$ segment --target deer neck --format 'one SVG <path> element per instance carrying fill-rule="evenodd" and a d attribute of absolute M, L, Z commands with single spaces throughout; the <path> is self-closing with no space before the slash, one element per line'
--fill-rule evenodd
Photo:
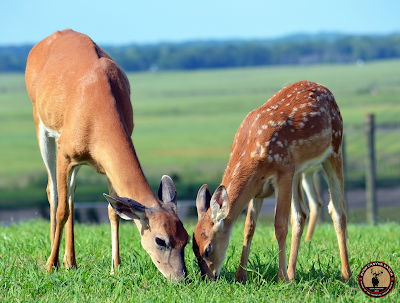
<path fill-rule="evenodd" d="M 115 123 L 105 126 L 103 123 L 100 127 L 101 135 L 101 139 L 94 138 L 95 146 L 92 157 L 94 158 L 96 163 L 99 163 L 103 171 L 107 176 L 111 182 L 115 190 L 119 196 L 130 198 L 148 207 L 153 206 L 159 203 L 151 189 L 146 179 L 142 170 L 131 139 L 130 132 L 126 126 L 123 118 L 111 120 L 112 121 L 119 121 L 119 123 Z"/>
<path fill-rule="evenodd" d="M 243 177 L 242 172 L 237 172 L 236 174 L 231 173 L 225 174 L 223 178 L 222 184 L 226 187 L 229 201 L 228 212 L 227 216 L 225 220 L 225 225 L 230 226 L 234 224 L 241 213 L 250 200 L 254 195 L 251 189 L 252 184 L 252 177 Z M 238 171 L 241 169 L 236 169 Z"/>

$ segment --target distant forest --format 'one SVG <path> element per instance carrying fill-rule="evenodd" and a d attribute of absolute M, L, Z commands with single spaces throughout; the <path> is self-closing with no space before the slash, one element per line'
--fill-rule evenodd
<path fill-rule="evenodd" d="M 400 34 L 381 36 L 352 36 L 330 33 L 332 34 L 304 35 L 295 35 L 273 40 L 240 40 L 218 41 L 197 41 L 182 43 L 162 43 L 150 45 L 144 45 L 110 46 L 100 45 L 126 72 L 153 70 L 185 70 L 272 65 L 329 63 L 339 63 L 354 62 L 359 59 L 366 61 L 400 57 Z M 28 53 L 33 45 L 23 46 L 0 46 L 0 72 L 24 71 Z"/>

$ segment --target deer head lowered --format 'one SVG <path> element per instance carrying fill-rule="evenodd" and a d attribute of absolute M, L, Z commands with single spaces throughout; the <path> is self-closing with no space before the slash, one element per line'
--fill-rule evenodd
<path fill-rule="evenodd" d="M 120 265 L 119 248 L 119 217 L 134 220 L 141 234 L 143 247 L 150 255 L 154 263 L 165 276 L 177 280 L 186 276 L 186 269 L 183 256 L 189 237 L 177 215 L 176 206 L 176 191 L 172 180 L 165 175 L 162 179 L 158 199 L 151 190 L 144 176 L 131 139 L 133 128 L 133 112 L 130 100 L 130 87 L 128 79 L 120 67 L 99 47 L 87 36 L 71 30 L 65 30 L 53 34 L 37 44 L 29 53 L 25 75 L 27 90 L 33 105 L 33 113 L 40 150 L 48 173 L 48 184 L 47 188 L 51 221 L 50 234 L 52 250 L 47 263 L 47 271 L 59 266 L 59 250 L 64 226 L 66 226 L 66 249 L 64 257 L 65 268 L 77 267 L 74 244 L 74 194 L 76 186 L 76 176 L 81 165 L 88 165 L 98 172 L 107 175 L 110 195 L 105 197 L 110 202 L 109 213 L 112 235 L 112 271 Z"/>
<path fill-rule="evenodd" d="M 212 196 L 206 184 L 200 189 L 197 197 L 198 221 L 193 234 L 193 248 L 202 273 L 212 279 L 216 278 L 220 273 L 234 223 L 246 205 L 250 202 L 244 233 L 244 241 L 241 261 L 237 273 L 236 280 L 246 281 L 247 277 L 246 267 L 252 238 L 258 217 L 264 198 L 271 195 L 275 190 L 276 197 L 275 224 L 275 232 L 279 248 L 279 266 L 278 279 L 287 281 L 294 278 L 299 244 L 307 216 L 307 210 L 302 197 L 301 185 L 301 174 L 305 169 L 321 164 L 326 174 L 331 196 L 329 211 L 332 216 L 338 240 L 342 264 L 342 275 L 347 280 L 351 275 L 346 244 L 346 217 L 343 190 L 342 156 L 341 151 L 343 124 L 339 109 L 331 92 L 322 85 L 307 81 L 301 81 L 289 85 L 274 95 L 262 106 L 249 113 L 240 126 L 233 142 L 231 155 L 221 183 Z M 291 211 L 292 243 L 288 271 L 286 265 L 286 238 L 288 230 L 288 219 Z"/>

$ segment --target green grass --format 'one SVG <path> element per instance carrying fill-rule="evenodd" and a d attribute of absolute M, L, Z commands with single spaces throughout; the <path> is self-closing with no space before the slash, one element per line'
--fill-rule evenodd
<path fill-rule="evenodd" d="M 400 226 L 391 222 L 374 226 L 351 224 L 348 228 L 349 237 L 348 244 L 351 269 L 354 276 L 349 282 L 343 283 L 340 277 L 340 261 L 336 237 L 332 224 L 318 225 L 312 243 L 302 241 L 297 266 L 297 279 L 295 284 L 277 283 L 278 250 L 277 243 L 273 238 L 273 227 L 269 224 L 259 224 L 255 233 L 250 254 L 247 285 L 234 283 L 235 273 L 239 262 L 243 237 L 244 220 L 242 216 L 235 226 L 222 270 L 220 279 L 214 283 L 201 280 L 190 243 L 186 249 L 185 257 L 189 275 L 187 281 L 183 283 L 168 282 L 156 268 L 140 245 L 140 237 L 136 227 L 131 223 L 121 224 L 121 248 L 122 266 L 117 275 L 110 275 L 111 253 L 110 228 L 108 224 L 102 225 L 76 225 L 75 240 L 78 266 L 77 270 L 60 270 L 51 274 L 45 272 L 45 263 L 50 252 L 49 223 L 45 221 L 30 221 L 17 226 L 0 227 L 0 300 L 4 302 L 170 302 L 366 302 L 374 302 L 358 288 L 357 276 L 363 266 L 372 261 L 378 260 L 387 263 L 397 276 L 400 270 L 399 242 Z M 393 291 L 379 302 L 398 302 L 400 298 L 397 283 Z M 191 235 L 194 224 L 184 224 Z M 287 255 L 290 249 L 290 232 L 287 241 Z"/>
<path fill-rule="evenodd" d="M 143 168 L 151 184 L 156 187 L 163 174 L 175 175 L 180 198 L 193 199 L 200 185 L 207 182 L 213 187 L 219 184 L 230 153 L 230 147 L 238 127 L 248 112 L 260 106 L 273 94 L 289 83 L 304 79 L 308 79 L 326 85 L 334 94 L 342 112 L 345 125 L 348 172 L 348 181 L 362 185 L 364 174 L 365 140 L 363 132 L 363 125 L 366 113 L 372 112 L 376 114 L 376 124 L 381 125 L 400 125 L 400 59 L 367 63 L 361 68 L 354 64 L 344 65 L 290 66 L 176 72 L 142 73 L 128 73 L 131 86 L 135 125 L 133 141 Z M 31 103 L 25 89 L 23 74 L 0 74 L 0 190 L 7 192 L 0 202 L 10 204 L 14 203 L 13 192 L 23 190 L 26 194 L 25 199 L 37 203 L 43 200 L 43 194 L 37 195 L 38 187 L 44 191 L 47 177 L 38 148 L 32 114 Z M 386 131 L 379 130 L 376 136 L 378 181 L 383 185 L 396 185 L 400 180 L 400 143 L 398 130 Z M 89 169 L 82 169 L 78 176 L 77 200 L 103 200 L 99 186 L 107 190 L 105 178 L 97 175 Z"/>

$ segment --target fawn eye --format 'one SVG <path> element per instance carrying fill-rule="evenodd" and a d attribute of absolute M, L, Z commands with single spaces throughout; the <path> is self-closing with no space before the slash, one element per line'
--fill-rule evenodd
<path fill-rule="evenodd" d="M 212 244 L 210 243 L 207 247 L 204 252 L 204 257 L 207 258 L 208 258 L 212 250 Z"/>
<path fill-rule="evenodd" d="M 166 243 L 165 240 L 164 240 L 160 238 L 156 237 L 155 240 L 157 246 L 164 248 L 166 247 Z"/>

